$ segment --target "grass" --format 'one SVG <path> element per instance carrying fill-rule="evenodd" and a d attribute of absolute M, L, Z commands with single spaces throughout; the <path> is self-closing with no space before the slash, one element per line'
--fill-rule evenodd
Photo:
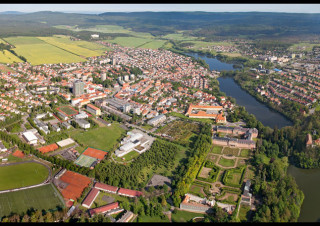
<path fill-rule="evenodd" d="M 205 198 L 204 197 L 204 195 L 201 191 L 201 189 L 202 187 L 195 185 L 191 185 L 190 190 L 189 188 L 189 193 L 193 194 L 197 196 Z"/>
<path fill-rule="evenodd" d="M 18 157 L 14 156 L 11 154 L 8 156 L 8 162 L 18 162 L 25 161 L 25 159 L 22 159 Z"/>
<path fill-rule="evenodd" d="M 193 48 L 205 48 L 209 46 L 209 47 L 216 46 L 232 46 L 232 44 L 228 42 L 213 42 L 197 41 L 186 41 L 189 43 L 193 43 L 192 49 Z M 183 41 L 182 43 L 184 43 Z"/>
<path fill-rule="evenodd" d="M 91 147 L 103 150 L 108 151 L 112 150 L 114 146 L 118 143 L 118 139 L 122 138 L 121 137 L 121 134 L 125 132 L 119 125 L 119 123 L 114 123 L 109 127 L 101 127 L 97 128 L 87 131 L 76 130 L 72 131 L 69 133 L 72 138 L 85 147 Z"/>
<path fill-rule="evenodd" d="M 104 41 L 114 43 L 116 44 L 127 47 L 138 47 L 143 45 L 149 42 L 153 41 L 153 39 L 149 39 L 137 37 L 116 37 L 115 39 L 111 40 L 106 40 Z"/>
<path fill-rule="evenodd" d="M 138 216 L 135 220 L 134 222 L 153 222 L 157 223 L 160 222 L 158 223 L 166 222 L 170 222 L 167 216 L 165 216 L 165 219 L 160 218 L 162 217 L 156 216 L 152 216 L 154 217 L 148 216 L 144 215 L 146 216 Z"/>
<path fill-rule="evenodd" d="M 315 46 L 319 46 L 319 44 L 314 44 L 302 42 L 300 43 L 299 43 L 292 45 L 289 49 L 289 50 L 299 52 L 299 51 L 301 52 L 308 51 L 306 52 L 311 52 L 313 47 Z"/>
<path fill-rule="evenodd" d="M 235 148 L 225 147 L 223 151 L 223 154 L 227 155 L 238 156 L 239 148 Z"/>
<path fill-rule="evenodd" d="M 9 43 L 14 45 L 16 48 L 13 49 L 17 54 L 25 57 L 27 61 L 34 65 L 44 64 L 63 63 L 82 62 L 86 60 L 85 57 L 95 56 L 102 55 L 108 48 L 98 44 L 85 41 L 71 41 L 68 36 L 61 36 L 45 37 L 11 37 L 4 39 Z"/>
<path fill-rule="evenodd" d="M 172 222 L 187 222 L 191 221 L 194 217 L 204 217 L 205 215 L 206 214 L 196 213 L 185 211 L 177 210 L 177 213 L 172 213 L 171 218 L 172 218 Z"/>
<path fill-rule="evenodd" d="M 63 199 L 61 197 L 59 198 L 60 195 L 57 190 L 55 190 L 51 184 L 29 189 L 12 192 L 4 193 L 0 194 L 0 217 L 7 216 L 12 212 L 20 214 L 25 213 L 28 209 L 32 208 L 42 210 L 56 210 L 57 206 L 64 207 Z"/>
<path fill-rule="evenodd" d="M 221 166 L 228 167 L 234 166 L 235 162 L 235 160 L 233 159 L 226 159 L 222 157 L 221 157 L 219 161 L 219 163 Z"/>
<path fill-rule="evenodd" d="M 222 147 L 220 146 L 215 146 L 213 147 L 211 152 L 217 154 L 221 154 L 222 150 Z"/>
<path fill-rule="evenodd" d="M 132 151 L 122 157 L 123 159 L 124 157 L 125 161 L 129 161 L 139 156 L 139 153 L 135 151 Z"/>
<path fill-rule="evenodd" d="M 229 176 L 230 174 L 230 179 L 228 181 L 233 184 L 240 184 L 241 174 L 239 173 L 230 173 Z"/>
<path fill-rule="evenodd" d="M 0 62 L 3 63 L 7 63 L 5 64 L 10 63 L 8 64 L 12 63 L 17 62 L 22 62 L 22 60 L 7 50 L 2 50 L 4 51 L 0 51 Z"/>
<path fill-rule="evenodd" d="M 213 121 L 212 119 L 200 118 L 190 118 L 186 116 L 183 114 L 176 112 L 170 112 L 170 114 L 169 115 L 177 117 L 184 119 L 187 119 L 192 121 L 203 122 L 211 124 Z"/>
<path fill-rule="evenodd" d="M 241 222 L 248 222 L 248 216 L 250 212 L 250 206 L 246 205 L 241 205 L 240 208 L 239 212 L 239 216 L 238 216 Z"/>
<path fill-rule="evenodd" d="M 47 168 L 44 166 L 38 163 L 21 163 L 23 164 L 4 166 L 0 167 L 0 176 L 1 180 L 0 185 L 0 190 L 4 190 L 11 189 L 38 184 L 42 182 L 47 178 L 49 173 Z"/>
<path fill-rule="evenodd" d="M 151 41 L 140 46 L 138 47 L 141 48 L 156 49 L 163 47 L 163 45 L 167 42 L 163 40 L 154 40 L 152 41 Z"/>
<path fill-rule="evenodd" d="M 148 124 L 144 125 L 141 127 L 145 129 L 145 130 L 149 130 L 153 128 L 154 127 Z"/>
<path fill-rule="evenodd" d="M 168 34 L 164 36 L 162 36 L 162 38 L 167 39 L 179 41 L 193 40 L 197 39 L 197 37 L 187 36 L 180 33 L 171 33 L 173 34 Z"/>
<path fill-rule="evenodd" d="M 57 109 L 60 110 L 64 113 L 69 116 L 70 115 L 77 114 L 78 112 L 71 107 L 69 106 L 62 106 Z"/>
<path fill-rule="evenodd" d="M 39 39 L 45 41 L 45 42 L 57 47 L 77 55 L 85 57 L 89 57 L 101 55 L 100 52 L 94 51 L 77 45 L 76 41 L 72 41 L 66 36 L 56 36 L 52 37 L 39 37 Z"/>
<path fill-rule="evenodd" d="M 247 149 L 242 149 L 240 155 L 242 157 L 248 157 L 250 155 L 250 151 Z"/>

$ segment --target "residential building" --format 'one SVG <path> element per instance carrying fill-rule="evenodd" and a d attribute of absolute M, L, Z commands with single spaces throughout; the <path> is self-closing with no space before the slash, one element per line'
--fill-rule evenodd
<path fill-rule="evenodd" d="M 159 115 L 151 119 L 147 122 L 149 125 L 155 126 L 165 121 L 166 120 L 166 116 L 164 114 L 160 114 L 162 115 Z"/>
<path fill-rule="evenodd" d="M 80 95 L 84 94 L 84 82 L 83 82 L 79 80 L 78 80 L 74 82 L 73 85 L 73 95 L 77 97 L 78 96 L 82 96 Z"/>
<path fill-rule="evenodd" d="M 97 115 L 95 116 L 100 116 L 101 114 L 101 109 L 96 107 L 97 106 L 95 106 L 91 104 L 87 104 L 87 110 L 91 113 Z"/>

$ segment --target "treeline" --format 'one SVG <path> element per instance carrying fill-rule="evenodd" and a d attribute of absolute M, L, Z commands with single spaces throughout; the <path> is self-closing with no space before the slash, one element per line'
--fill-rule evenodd
<path fill-rule="evenodd" d="M 212 140 L 211 136 L 212 136 L 211 128 L 210 124 L 205 124 L 201 129 L 200 133 L 194 145 L 194 149 L 192 151 L 191 155 L 188 159 L 188 162 L 180 167 L 177 171 L 174 179 L 175 183 L 172 185 L 175 185 L 174 195 L 172 196 L 174 205 L 178 207 L 182 200 L 182 198 L 188 191 L 191 184 L 196 177 L 199 170 L 208 152 L 212 146 Z"/>
<path fill-rule="evenodd" d="M 141 178 L 144 178 L 143 169 L 156 170 L 163 167 L 169 169 L 173 166 L 175 157 L 179 150 L 179 148 L 175 145 L 162 140 L 156 139 L 149 150 L 143 153 L 137 157 L 134 161 L 127 165 L 118 164 L 112 161 L 103 161 L 95 167 L 95 178 L 100 181 L 104 183 L 116 186 L 134 189 L 140 189 L 145 187 L 147 181 L 141 181 Z"/>

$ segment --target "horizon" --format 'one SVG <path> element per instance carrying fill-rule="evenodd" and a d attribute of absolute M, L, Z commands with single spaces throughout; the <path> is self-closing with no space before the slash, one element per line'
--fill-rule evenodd
<path fill-rule="evenodd" d="M 227 12 L 255 12 L 278 13 L 310 13 L 308 14 L 320 13 L 320 4 L 1 4 L 1 9 L 0 13 L 11 12 L 28 13 L 32 13 L 45 11 L 69 13 L 96 14 L 111 12 L 119 12 L 117 13 L 125 12 L 129 13 L 134 12 Z"/>

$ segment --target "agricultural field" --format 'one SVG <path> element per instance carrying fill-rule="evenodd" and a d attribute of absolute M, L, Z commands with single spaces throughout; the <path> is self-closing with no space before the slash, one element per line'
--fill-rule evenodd
<path fill-rule="evenodd" d="M 118 142 L 124 132 L 125 132 L 124 129 L 119 126 L 119 123 L 111 123 L 113 124 L 109 127 L 101 127 L 93 129 L 92 129 L 88 131 L 77 130 L 69 131 L 69 135 L 78 143 L 85 147 L 91 147 L 103 150 L 108 151 L 112 150 L 113 148 Z"/>
<path fill-rule="evenodd" d="M 136 37 L 116 37 L 115 39 L 111 40 L 104 40 L 107 42 L 114 43 L 122 46 L 129 47 L 133 47 L 135 48 L 143 45 L 149 42 L 153 41 L 153 39 L 149 39 Z"/>
<path fill-rule="evenodd" d="M 3 166 L 0 167 L 0 177 L 1 179 L 0 190 L 4 190 L 17 188 L 34 185 L 37 184 L 44 182 L 47 178 L 49 174 L 48 169 L 44 166 L 38 163 L 30 162 L 26 163 L 23 163 L 15 165 L 11 165 Z"/>
<path fill-rule="evenodd" d="M 222 166 L 226 167 L 230 167 L 234 166 L 235 162 L 235 159 L 226 159 L 222 157 L 221 157 L 219 161 L 219 164 Z"/>
<path fill-rule="evenodd" d="M 307 51 L 307 52 L 311 52 L 314 46 L 319 46 L 319 44 L 315 44 L 300 42 L 302 43 L 299 43 L 295 44 L 290 47 L 289 48 L 290 51 L 302 52 Z"/>
<path fill-rule="evenodd" d="M 85 61 L 85 59 L 66 51 L 45 42 L 35 37 L 14 37 L 10 38 L 6 38 L 6 42 L 7 41 L 17 47 L 13 49 L 17 54 L 25 57 L 32 65 L 36 65 L 52 63 L 62 63 L 81 62 Z"/>
<path fill-rule="evenodd" d="M 196 48 L 196 49 L 200 48 L 204 48 L 216 46 L 232 46 L 232 43 L 228 42 L 212 42 L 196 41 L 187 41 L 185 42 L 181 42 L 184 43 L 193 43 L 192 48 Z"/>
<path fill-rule="evenodd" d="M 173 34 L 168 34 L 164 36 L 161 37 L 161 38 L 173 40 L 179 41 L 194 40 L 198 39 L 197 37 L 187 36 L 181 33 L 171 33 Z"/>
<path fill-rule="evenodd" d="M 191 123 L 183 121 L 178 120 L 171 123 L 169 124 L 159 130 L 158 132 L 170 136 L 173 140 L 177 141 L 182 144 L 189 144 L 190 140 L 191 137 L 196 135 L 200 131 L 200 127 L 199 125 L 195 123 Z"/>
<path fill-rule="evenodd" d="M 7 50 L 2 50 L 4 51 L 0 51 L 0 63 L 7 63 L 5 64 L 10 63 L 8 64 L 12 63 L 17 62 L 22 62 L 22 60 Z"/>
<path fill-rule="evenodd" d="M 15 46 L 14 50 L 17 54 L 25 57 L 27 61 L 34 65 L 54 63 L 63 63 L 82 62 L 86 60 L 85 57 L 88 57 L 102 55 L 108 48 L 98 44 L 85 41 L 72 41 L 66 36 L 58 35 L 60 36 L 46 37 L 13 37 L 5 38 L 5 41 Z"/>
<path fill-rule="evenodd" d="M 34 188 L 0 194 L 0 217 L 6 216 L 13 212 L 20 214 L 25 213 L 28 209 L 32 208 L 42 210 L 54 210 L 58 207 L 64 208 L 64 204 L 65 205 L 61 196 L 58 192 L 51 184 L 46 185 Z"/>
<path fill-rule="evenodd" d="M 148 42 L 144 44 L 141 46 L 138 47 L 140 48 L 144 48 L 153 49 L 157 49 L 163 47 L 163 45 L 167 42 L 163 40 L 153 40 L 155 41 Z"/>
<path fill-rule="evenodd" d="M 39 37 L 40 40 L 42 40 L 47 43 L 62 49 L 73 54 L 83 57 L 89 57 L 101 55 L 102 53 L 78 46 L 76 42 L 71 40 L 66 36 L 55 36 L 53 37 Z"/>

